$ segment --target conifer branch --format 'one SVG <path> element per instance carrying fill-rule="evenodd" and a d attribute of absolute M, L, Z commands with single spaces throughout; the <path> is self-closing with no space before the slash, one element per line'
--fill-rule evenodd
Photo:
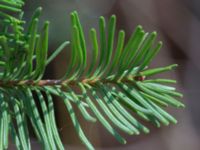
<path fill-rule="evenodd" d="M 127 141 L 119 134 L 118 129 L 130 135 L 138 135 L 142 132 L 149 133 L 149 129 L 133 116 L 130 111 L 142 119 L 152 123 L 158 127 L 172 123 L 176 124 L 177 120 L 163 109 L 169 106 L 180 108 L 186 107 L 178 99 L 182 98 L 182 94 L 176 91 L 174 87 L 169 85 L 177 82 L 171 79 L 155 79 L 154 75 L 173 70 L 177 67 L 177 64 L 171 65 L 164 67 L 149 69 L 148 67 L 161 48 L 163 43 L 156 41 L 157 32 L 146 33 L 141 25 L 137 26 L 135 30 L 127 42 L 125 42 L 125 32 L 121 29 L 116 36 L 116 16 L 112 14 L 107 25 L 104 17 L 99 17 L 99 36 L 95 28 L 91 28 L 89 36 L 92 49 L 91 60 L 89 60 L 87 55 L 88 47 L 85 41 L 85 34 L 76 11 L 71 13 L 71 40 L 63 43 L 48 57 L 49 21 L 45 22 L 41 31 L 38 31 L 38 23 L 42 8 L 40 7 L 36 10 L 29 21 L 27 30 L 23 29 L 26 23 L 23 19 L 23 12 L 22 8 L 24 4 L 24 0 L 0 0 L 0 102 L 0 150 L 9 149 L 9 133 L 15 143 L 17 149 L 31 150 L 29 133 L 28 120 L 30 121 L 36 136 L 38 140 L 44 149 L 53 150 L 57 149 L 61 150 L 65 149 L 58 132 L 54 111 L 53 95 L 57 95 L 65 105 L 67 109 L 76 132 L 83 144 L 89 149 L 94 149 L 81 127 L 81 123 L 76 116 L 74 107 L 77 107 L 84 119 L 92 123 L 99 121 L 114 138 L 124 145 Z M 70 46 L 71 51 L 71 55 L 68 67 L 65 73 L 61 79 L 44 79 L 43 76 L 46 68 L 66 46 Z M 80 92 L 73 91 L 73 86 L 79 88 Z M 40 106 L 35 105 L 37 100 Z M 115 44 L 115 37 L 118 37 Z"/>

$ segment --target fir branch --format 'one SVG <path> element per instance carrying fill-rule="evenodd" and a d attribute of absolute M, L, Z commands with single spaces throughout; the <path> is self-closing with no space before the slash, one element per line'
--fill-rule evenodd
<path fill-rule="evenodd" d="M 113 136 L 121 143 L 125 144 L 126 140 L 117 132 L 120 130 L 128 134 L 140 135 L 140 132 L 149 133 L 149 129 L 137 120 L 130 112 L 130 110 L 139 117 L 154 124 L 158 127 L 172 123 L 177 124 L 176 119 L 164 110 L 165 107 L 172 106 L 179 108 L 185 107 L 178 99 L 182 97 L 181 93 L 177 92 L 175 88 L 166 84 L 176 83 L 176 80 L 166 79 L 155 79 L 151 77 L 157 74 L 172 70 L 178 66 L 176 64 L 164 67 L 149 69 L 147 68 L 162 46 L 162 42 L 156 42 L 157 32 L 147 33 L 138 25 L 126 44 L 125 39 L 125 33 L 122 29 L 118 33 L 117 43 L 113 43 L 116 36 L 116 16 L 112 15 L 109 20 L 107 28 L 105 19 L 101 16 L 99 20 L 99 36 L 95 28 L 91 28 L 89 36 L 92 47 L 92 56 L 91 63 L 88 59 L 87 54 L 88 47 L 85 41 L 85 34 L 76 11 L 71 13 L 71 40 L 63 43 L 48 57 L 48 44 L 49 22 L 46 21 L 41 31 L 38 31 L 38 27 L 39 17 L 42 11 L 41 6 L 36 10 L 28 24 L 28 30 L 24 29 L 23 13 L 22 8 L 24 4 L 24 0 L 0 0 L 0 24 L 1 28 L 0 37 L 0 149 L 8 149 L 8 135 L 11 134 L 12 138 L 16 145 L 16 149 L 23 149 L 27 150 L 31 149 L 27 120 L 31 120 L 30 121 L 38 140 L 45 149 L 65 149 L 59 136 L 54 113 L 54 105 L 52 97 L 54 95 L 59 97 L 65 105 L 78 136 L 88 149 L 95 149 L 85 135 L 77 118 L 73 106 L 77 107 L 85 120 L 92 123 L 99 121 L 108 131 Z M 65 73 L 61 79 L 42 79 L 46 68 L 68 44 L 72 51 L 69 64 Z M 74 85 L 81 90 L 78 93 L 73 90 Z M 39 106 L 36 106 L 36 100 L 39 100 Z M 40 108 L 43 113 L 38 113 Z"/>

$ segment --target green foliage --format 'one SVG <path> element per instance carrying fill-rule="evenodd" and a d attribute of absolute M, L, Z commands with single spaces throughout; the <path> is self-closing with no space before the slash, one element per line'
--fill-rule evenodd
<path fill-rule="evenodd" d="M 138 118 L 143 119 L 154 124 L 158 127 L 172 123 L 177 123 L 176 119 L 163 109 L 168 106 L 173 106 L 179 108 L 185 106 L 176 99 L 183 96 L 175 88 L 168 85 L 176 82 L 175 80 L 167 79 L 154 79 L 149 77 L 162 72 L 170 71 L 176 67 L 176 64 L 165 67 L 152 69 L 148 69 L 149 64 L 159 51 L 163 42 L 156 42 L 156 32 L 146 33 L 141 26 L 137 27 L 127 42 L 125 42 L 125 32 L 121 29 L 116 36 L 116 16 L 111 16 L 107 25 L 103 16 L 99 18 L 99 36 L 96 29 L 92 28 L 89 35 L 92 48 L 91 61 L 87 57 L 88 46 L 86 45 L 84 33 L 76 11 L 71 13 L 71 40 L 65 42 L 48 57 L 48 36 L 49 22 L 45 22 L 41 31 L 38 31 L 38 25 L 41 8 L 36 10 L 28 24 L 27 30 L 24 29 L 24 24 L 22 7 L 25 3 L 21 0 L 0 0 L 0 86 L 0 150 L 4 149 L 8 149 L 8 135 L 10 134 L 18 149 L 23 149 L 27 150 L 31 149 L 27 121 L 31 122 L 34 132 L 44 149 L 64 149 L 64 147 L 58 133 L 54 112 L 54 105 L 52 96 L 56 96 L 61 99 L 65 105 L 78 136 L 88 149 L 94 149 L 82 130 L 81 125 L 74 111 L 74 106 L 78 107 L 83 117 L 89 122 L 93 123 L 99 121 L 108 131 L 113 136 L 121 143 L 125 144 L 126 140 L 119 134 L 116 128 L 128 134 L 138 135 L 142 132 L 149 133 L 149 129 L 139 122 Z M 48 80 L 42 79 L 47 65 L 52 62 L 61 51 L 69 44 L 71 48 L 71 55 L 69 64 L 65 74 L 60 80 Z M 81 90 L 75 93 L 74 85 Z M 136 118 L 130 113 L 130 110 L 139 117 Z M 36 106 L 36 100 L 40 102 Z M 117 41 L 113 40 L 118 36 Z"/>

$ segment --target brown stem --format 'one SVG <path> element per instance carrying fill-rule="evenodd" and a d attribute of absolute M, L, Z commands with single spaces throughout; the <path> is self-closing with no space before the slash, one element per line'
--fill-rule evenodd
<path fill-rule="evenodd" d="M 26 86 L 46 86 L 65 85 L 75 85 L 81 82 L 84 83 L 90 84 L 94 84 L 99 81 L 101 81 L 103 83 L 115 83 L 120 82 L 116 80 L 102 79 L 93 79 L 95 80 L 85 79 L 76 81 L 74 80 L 70 81 L 66 80 L 60 80 L 48 79 L 46 80 L 41 80 L 37 81 L 33 80 L 16 80 L 6 81 L 0 80 L 0 87 L 4 87 L 19 86 L 23 85 Z M 142 76 L 134 76 L 136 77 L 131 76 L 133 77 L 124 78 L 119 81 L 124 82 L 128 82 L 132 79 L 134 79 L 136 81 L 142 81 L 146 78 Z"/>

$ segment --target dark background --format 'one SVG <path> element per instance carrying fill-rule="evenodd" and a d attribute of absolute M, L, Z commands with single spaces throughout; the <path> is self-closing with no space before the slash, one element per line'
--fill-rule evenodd
<path fill-rule="evenodd" d="M 199 61 L 200 57 L 200 0 L 41 0 L 27 0 L 25 8 L 25 18 L 28 20 L 36 7 L 42 6 L 44 10 L 41 18 L 42 22 L 45 20 L 50 20 L 50 53 L 65 40 L 70 40 L 70 32 L 69 28 L 70 22 L 70 12 L 77 9 L 86 34 L 90 27 L 97 27 L 98 21 L 98 17 L 102 15 L 107 18 L 113 14 L 117 14 L 117 29 L 125 29 L 127 35 L 130 35 L 134 29 L 138 24 L 142 25 L 147 32 L 158 31 L 158 40 L 162 40 L 164 45 L 160 53 L 153 62 L 152 66 L 162 66 L 174 63 L 180 64 L 177 70 L 162 76 L 178 79 L 177 89 L 185 94 L 183 100 L 186 105 L 184 110 L 169 109 L 170 113 L 176 116 L 179 121 L 177 125 L 172 125 L 158 129 L 150 125 L 151 131 L 150 135 L 131 136 L 127 136 L 128 145 L 120 145 L 98 124 L 89 124 L 82 120 L 81 121 L 87 135 L 94 145 L 100 149 L 113 150 L 111 149 L 123 150 L 121 149 L 130 150 L 199 150 L 200 148 L 200 100 L 200 65 Z M 56 111 L 58 122 L 59 130 L 63 140 L 70 149 L 85 149 L 80 143 L 75 133 L 69 117 L 63 104 L 60 100 L 56 100 Z M 46 74 L 46 78 L 60 78 L 66 69 L 69 56 L 69 49 L 65 49 L 48 69 Z M 32 142 L 36 149 L 41 149 L 37 147 L 37 142 Z"/>

